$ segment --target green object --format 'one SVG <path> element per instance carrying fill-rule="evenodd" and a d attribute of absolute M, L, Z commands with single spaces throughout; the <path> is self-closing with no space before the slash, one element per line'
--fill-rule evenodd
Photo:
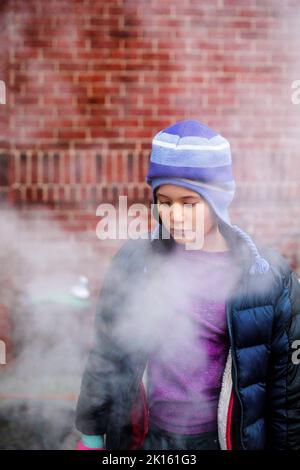
<path fill-rule="evenodd" d="M 82 307 L 86 307 L 90 306 L 90 299 L 83 299 L 77 298 L 71 294 L 65 293 L 49 292 L 51 293 L 40 294 L 42 295 L 36 295 L 32 298 L 31 303 L 34 304 L 38 304 L 47 302 L 51 302 L 59 304 L 82 308 Z"/>
<path fill-rule="evenodd" d="M 85 446 L 91 448 L 103 448 L 104 446 L 104 437 L 100 435 L 101 436 L 95 435 L 88 435 L 82 434 L 82 441 Z"/>

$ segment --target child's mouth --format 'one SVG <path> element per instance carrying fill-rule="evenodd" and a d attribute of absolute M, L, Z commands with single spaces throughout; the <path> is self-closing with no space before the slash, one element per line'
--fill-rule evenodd
<path fill-rule="evenodd" d="M 176 229 L 171 229 L 174 236 L 177 237 L 191 237 L 193 235 L 193 231 L 192 230 Z"/>

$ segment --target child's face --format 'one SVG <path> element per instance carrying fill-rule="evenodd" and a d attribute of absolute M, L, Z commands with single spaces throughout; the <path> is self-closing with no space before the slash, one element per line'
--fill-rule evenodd
<path fill-rule="evenodd" d="M 203 237 L 218 223 L 215 215 L 208 203 L 197 192 L 177 185 L 170 184 L 166 184 L 158 187 L 156 192 L 159 215 L 165 227 L 175 240 L 179 243 L 189 243 L 195 241 L 197 232 L 201 231 Z"/>

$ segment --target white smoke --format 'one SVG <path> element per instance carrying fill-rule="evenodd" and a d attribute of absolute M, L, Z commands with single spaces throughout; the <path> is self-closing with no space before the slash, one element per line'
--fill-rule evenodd
<path fill-rule="evenodd" d="M 22 212 L 2 207 L 0 214 L 1 233 L 0 238 L 0 256 L 2 269 L 0 278 L 1 300 L 9 312 L 11 347 L 11 351 L 6 365 L 1 365 L 0 402 L 0 448 L 4 443 L 4 432 L 6 428 L 2 422 L 6 415 L 5 410 L 8 406 L 10 427 L 19 423 L 20 428 L 15 448 L 22 445 L 19 441 L 24 420 L 19 416 L 20 406 L 26 409 L 26 415 L 33 425 L 33 416 L 43 421 L 45 429 L 44 441 L 40 444 L 46 448 L 59 442 L 51 434 L 47 443 L 47 426 L 56 428 L 58 433 L 67 426 L 72 431 L 74 411 L 84 365 L 92 340 L 93 333 L 92 322 L 95 311 L 95 291 L 98 292 L 107 262 L 100 263 L 92 246 L 75 241 L 69 234 L 61 229 L 59 223 L 51 220 L 52 212 L 45 209 Z M 90 280 L 90 299 L 74 295 L 80 286 L 74 289 L 83 274 Z M 56 413 L 57 408 L 63 411 Z M 24 439 L 35 439 L 28 436 Z"/>

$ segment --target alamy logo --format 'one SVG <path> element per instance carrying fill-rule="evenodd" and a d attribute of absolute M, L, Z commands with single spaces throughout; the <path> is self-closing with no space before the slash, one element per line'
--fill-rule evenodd
<path fill-rule="evenodd" d="M 5 82 L 2 80 L 0 80 L 0 104 L 4 104 L 5 106 L 6 102 L 6 91 Z"/>
<path fill-rule="evenodd" d="M 127 196 L 119 196 L 119 201 L 118 206 L 107 203 L 100 204 L 97 208 L 96 215 L 101 217 L 96 228 L 96 234 L 99 240 L 134 239 L 149 237 L 149 220 L 153 217 L 153 213 L 156 212 L 161 214 L 165 230 L 164 231 L 162 237 L 166 239 L 172 236 L 178 241 L 184 242 L 186 250 L 202 249 L 204 242 L 204 206 L 202 202 L 195 204 L 184 204 L 178 211 L 176 208 L 176 217 L 173 217 L 174 213 L 174 209 L 173 204 L 170 208 L 166 203 L 155 204 L 151 203 L 151 211 L 149 214 L 149 207 L 141 203 L 137 204 L 127 205 L 128 200 Z M 176 218 L 176 224 L 173 223 Z M 152 219 L 150 226 L 152 226 Z"/>
<path fill-rule="evenodd" d="M 297 349 L 293 352 L 292 356 L 292 360 L 293 364 L 298 365 L 300 364 L 300 340 L 295 340 L 292 344 L 292 349 Z"/>
<path fill-rule="evenodd" d="M 296 90 L 291 94 L 291 100 L 293 104 L 300 104 L 300 80 L 296 80 L 292 82 L 291 87 L 291 88 Z"/>
<path fill-rule="evenodd" d="M 5 365 L 6 363 L 6 345 L 4 341 L 2 340 L 0 340 L 0 365 Z"/>

